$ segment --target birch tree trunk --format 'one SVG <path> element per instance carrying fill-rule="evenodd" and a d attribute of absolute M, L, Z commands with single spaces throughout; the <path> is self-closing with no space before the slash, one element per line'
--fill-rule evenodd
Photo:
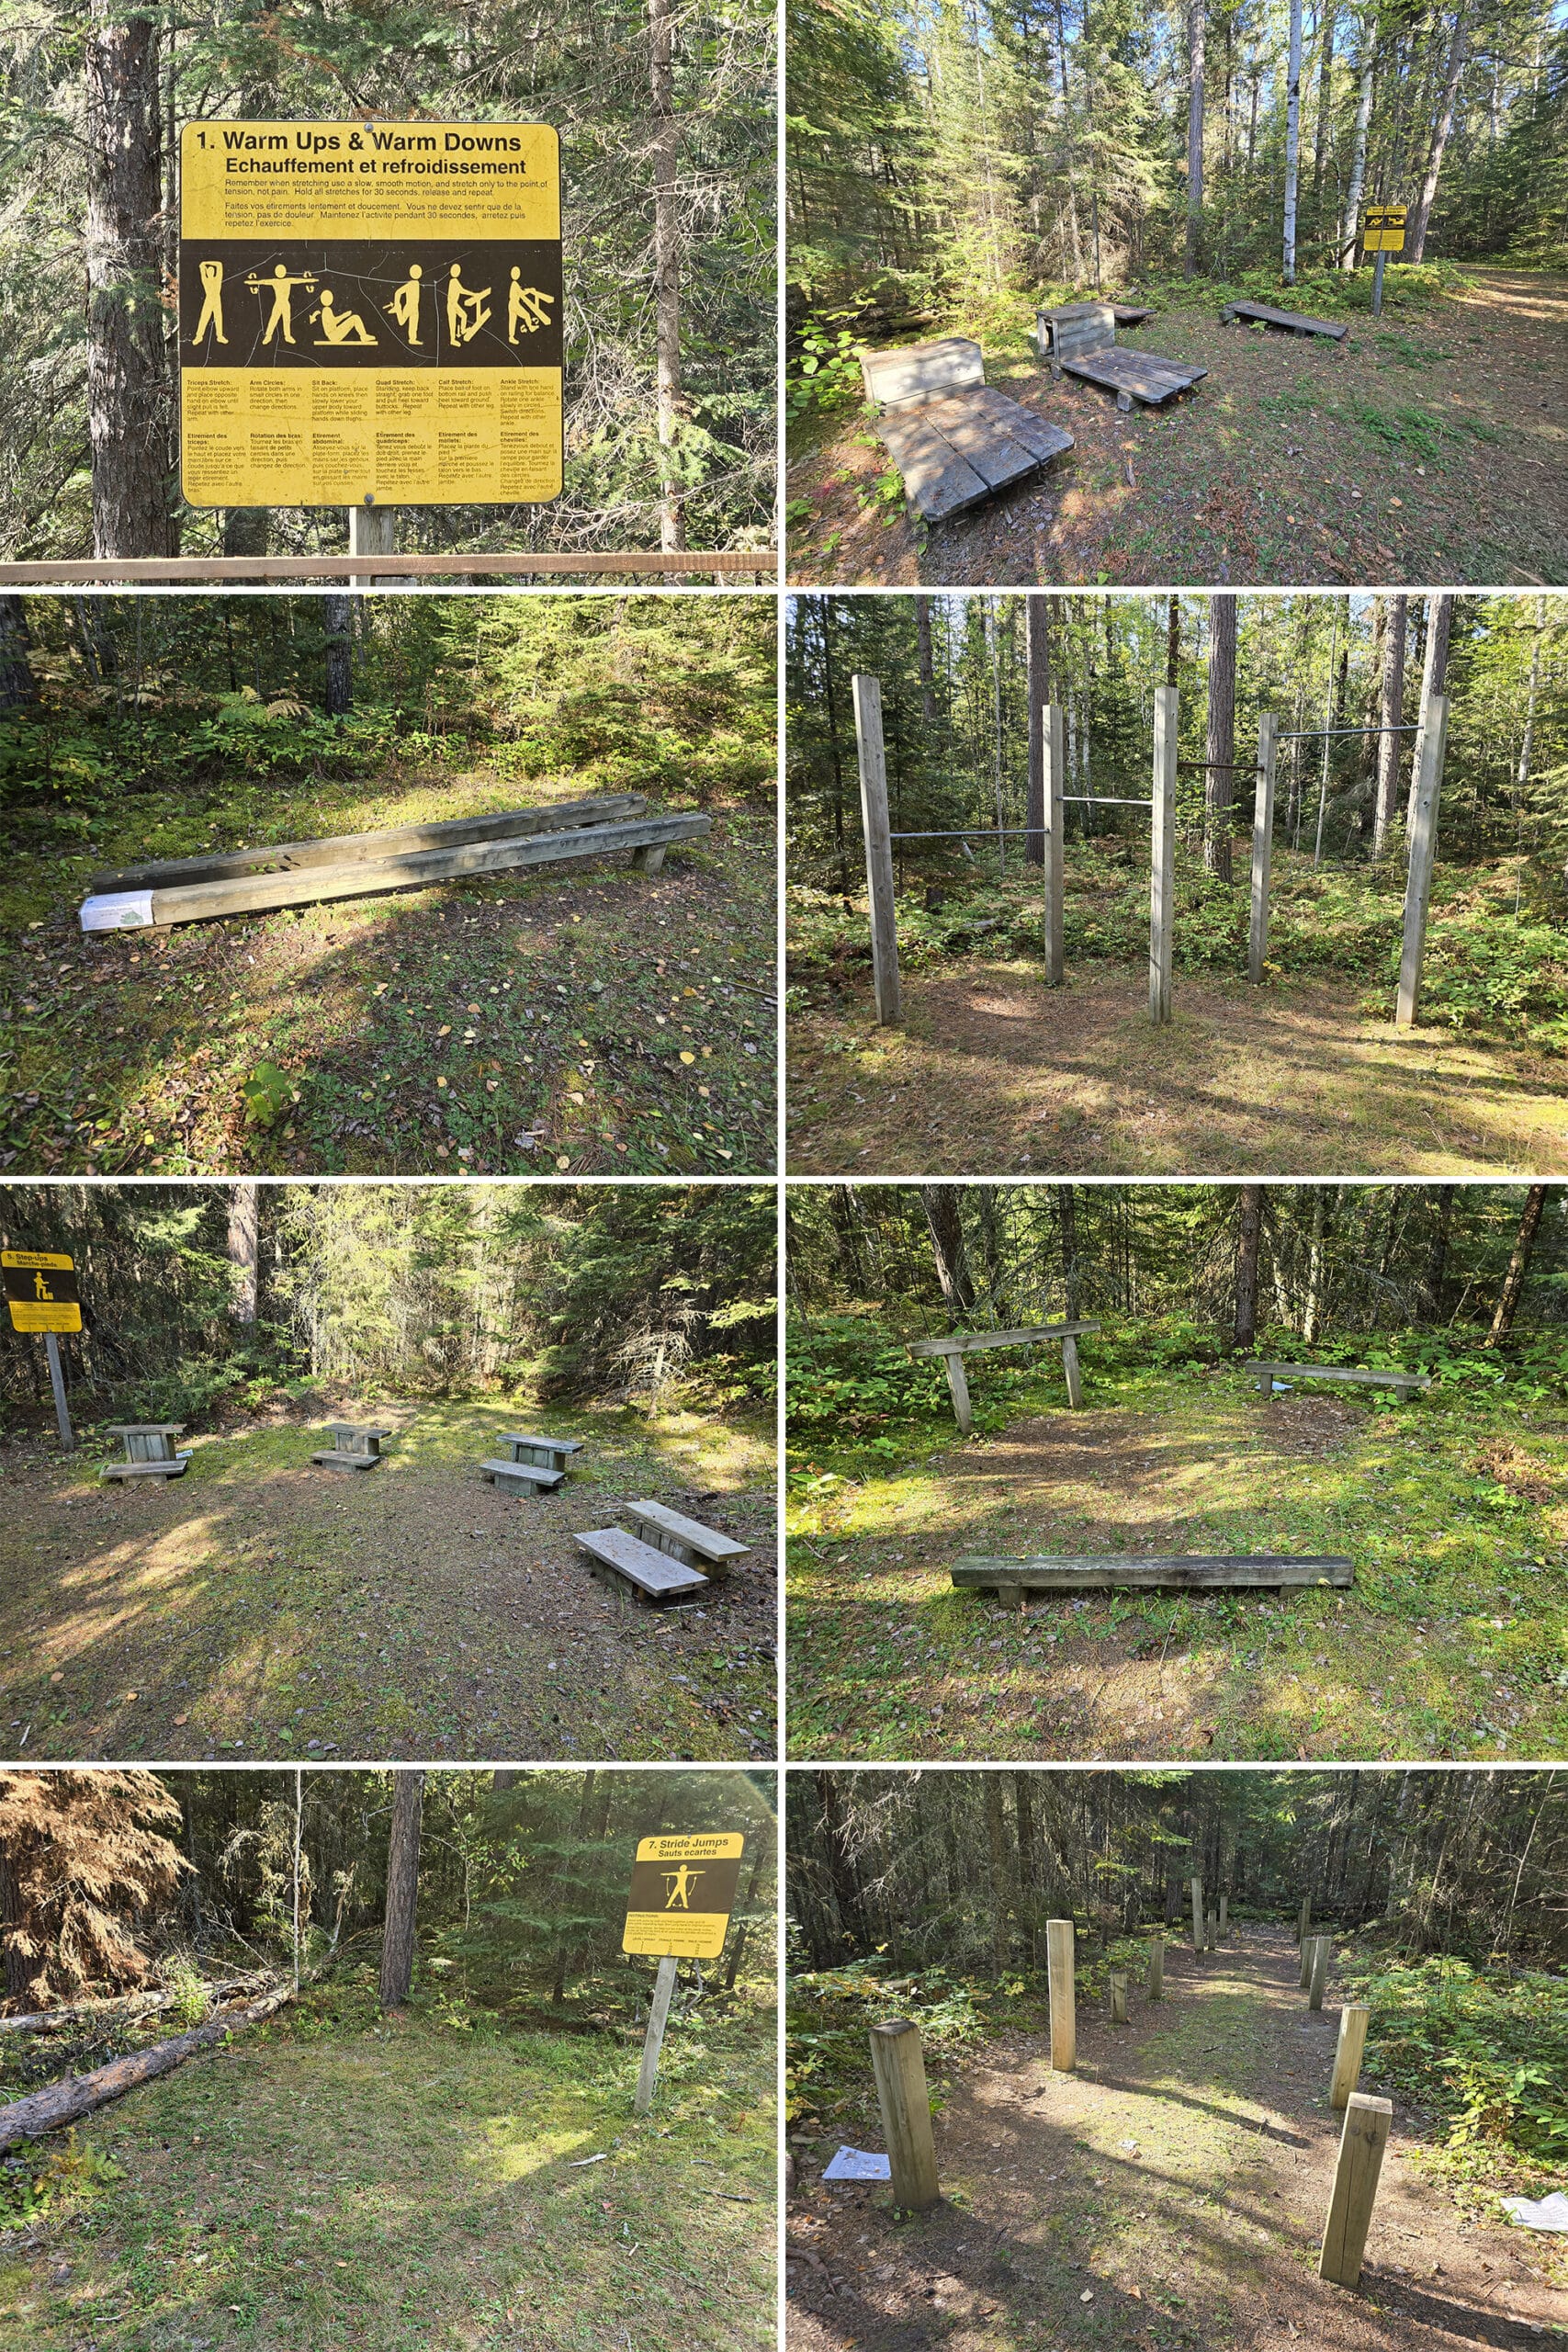
<path fill-rule="evenodd" d="M 1291 0 L 1287 85 L 1287 119 L 1283 232 L 1283 278 L 1286 285 L 1294 283 L 1296 267 L 1296 244 L 1300 137 L 1300 86 L 1302 64 L 1303 19 L 1302 0 Z"/>
<path fill-rule="evenodd" d="M 1236 647 L 1236 605 L 1234 594 L 1217 593 L 1211 598 L 1211 636 L 1208 677 L 1207 757 L 1211 764 L 1205 776 L 1205 814 L 1204 863 L 1208 870 L 1229 884 L 1233 880 L 1231 831 L 1232 776 L 1228 764 L 1234 759 Z"/>
<path fill-rule="evenodd" d="M 1428 599 L 1427 620 L 1427 637 L 1418 719 L 1424 730 L 1432 696 L 1443 693 L 1451 626 L 1453 601 L 1451 593 L 1441 593 Z M 1416 736 L 1416 756 L 1412 764 L 1411 779 L 1407 793 L 1406 816 L 1407 832 L 1413 824 L 1421 736 Z"/>
<path fill-rule="evenodd" d="M 87 390 L 95 555 L 160 557 L 174 552 L 168 458 L 167 317 L 159 296 L 163 208 L 159 12 L 132 13 L 127 0 L 92 0 L 84 50 L 86 121 L 85 266 L 87 322 Z"/>
<path fill-rule="evenodd" d="M 673 0 L 649 0 L 655 215 L 654 236 L 658 439 L 663 452 L 660 545 L 667 551 L 685 546 L 683 512 L 673 471 L 673 453 L 680 424 L 682 388 L 680 345 L 679 222 L 677 195 L 678 131 L 672 96 Z"/>
<path fill-rule="evenodd" d="M 384 1930 L 379 1984 L 380 2006 L 384 2011 L 398 2007 L 406 2001 L 411 1987 L 414 1955 L 423 1774 L 422 1770 L 397 1770 L 393 1775 L 393 1797 L 388 1858 Z"/>
<path fill-rule="evenodd" d="M 1353 272 L 1357 266 L 1361 206 L 1365 188 L 1369 131 L 1373 100 L 1375 48 L 1374 20 L 1369 17 L 1362 23 L 1359 56 L 1359 84 L 1350 164 L 1341 232 L 1340 266 L 1343 271 Z"/>

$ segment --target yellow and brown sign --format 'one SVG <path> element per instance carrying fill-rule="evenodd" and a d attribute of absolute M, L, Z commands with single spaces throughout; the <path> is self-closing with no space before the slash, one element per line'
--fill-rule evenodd
<path fill-rule="evenodd" d="M 1367 207 L 1362 251 L 1369 254 L 1380 251 L 1397 253 L 1404 251 L 1407 208 L 1402 204 Z"/>
<path fill-rule="evenodd" d="M 712 1960 L 722 1952 L 738 1883 L 745 1838 L 741 1833 L 714 1833 L 709 1835 L 657 1837 L 643 1839 L 638 1846 L 629 1889 L 622 1950 L 632 1954 Z"/>
<path fill-rule="evenodd" d="M 79 1333 L 83 1328 L 77 1283 L 73 1258 L 62 1253 L 0 1250 L 0 1280 L 8 1306 L 13 1329 L 19 1333 Z"/>
<path fill-rule="evenodd" d="M 555 130 L 538 124 L 217 121 L 187 124 L 182 136 L 179 287 L 182 483 L 193 506 L 535 503 L 558 496 L 562 479 L 562 282 L 558 143 Z"/>

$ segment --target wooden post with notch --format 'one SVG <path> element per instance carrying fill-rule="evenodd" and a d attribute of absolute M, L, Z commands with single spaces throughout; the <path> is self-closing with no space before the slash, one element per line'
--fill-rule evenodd
<path fill-rule="evenodd" d="M 1262 984 L 1268 941 L 1278 728 L 1278 715 L 1266 711 L 1259 718 L 1251 869 L 1251 894 L 1247 977 L 1252 984 Z"/>
<path fill-rule="evenodd" d="M 1047 1922 L 1047 1947 L 1052 2057 L 1052 2066 L 1055 2071 L 1074 2072 L 1076 2061 L 1075 1930 L 1072 1919 L 1055 1919 Z"/>
<path fill-rule="evenodd" d="M 1145 1998 L 1152 2004 L 1163 1999 L 1163 1968 L 1166 1939 L 1161 1936 L 1150 1937 L 1147 1951 L 1147 1965 L 1145 1985 Z"/>
<path fill-rule="evenodd" d="M 1331 1938 L 1321 1935 L 1312 1939 L 1312 1961 L 1308 1990 L 1309 2010 L 1320 2011 L 1322 2007 L 1330 1956 Z"/>
<path fill-rule="evenodd" d="M 1449 698 L 1440 695 L 1430 697 L 1418 741 L 1404 914 L 1404 931 L 1395 1016 L 1396 1026 L 1413 1028 L 1417 1018 L 1432 873 L 1435 861 L 1439 801 L 1445 753 Z"/>
<path fill-rule="evenodd" d="M 1329 2098 L 1331 2109 L 1344 2110 L 1358 2084 L 1365 2049 L 1370 2012 L 1366 2004 L 1348 2004 L 1342 2007 Z"/>
<path fill-rule="evenodd" d="M 1353 2289 L 1359 2284 L 1383 2156 L 1392 2126 L 1392 2103 L 1388 2100 L 1352 2092 L 1348 2098 L 1320 2257 L 1318 2277 L 1328 2282 Z"/>
<path fill-rule="evenodd" d="M 852 683 L 858 751 L 863 829 L 872 936 L 874 987 L 878 1023 L 897 1026 L 901 1017 L 896 903 L 879 680 L 874 675 L 854 673 Z"/>
<path fill-rule="evenodd" d="M 870 2030 L 871 2052 L 879 2106 L 889 2158 L 893 2201 L 903 2210 L 919 2211 L 938 2202 L 940 2196 L 929 2096 L 919 2027 L 908 2019 L 892 2019 L 874 2025 Z"/>
<path fill-rule="evenodd" d="M 1179 699 L 1178 688 L 1163 685 L 1155 691 L 1154 740 L 1151 810 L 1151 899 L 1149 967 L 1151 1021 L 1159 1026 L 1171 1019 L 1172 949 L 1176 796 Z"/>
<path fill-rule="evenodd" d="M 1064 981 L 1063 914 L 1065 848 L 1065 773 L 1064 716 L 1060 704 L 1049 703 L 1042 712 L 1043 747 L 1043 858 L 1044 894 L 1043 940 L 1046 986 L 1060 987 Z"/>

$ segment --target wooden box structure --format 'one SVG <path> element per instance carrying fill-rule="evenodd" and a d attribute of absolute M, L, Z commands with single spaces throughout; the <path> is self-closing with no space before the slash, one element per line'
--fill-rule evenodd
<path fill-rule="evenodd" d="M 967 1556 L 954 1562 L 949 1573 L 954 1589 L 996 1590 L 1003 1606 L 1023 1610 L 1028 1592 L 1073 1593 L 1104 1589 L 1193 1590 L 1281 1589 L 1286 1587 L 1322 1586 L 1345 1589 L 1354 1584 L 1354 1564 L 1344 1556 L 1109 1555 Z"/>
<path fill-rule="evenodd" d="M 1392 1389 L 1401 1403 L 1432 1386 L 1431 1375 L 1338 1366 L 1258 1362 L 1247 1368 L 1256 1374 L 1259 1393 L 1266 1396 L 1272 1393 L 1274 1383 L 1305 1379 L 1344 1383 Z"/>
<path fill-rule="evenodd" d="M 608 1528 L 574 1532 L 573 1540 L 588 1559 L 593 1575 L 649 1605 L 661 1607 L 694 1601 L 710 1589 L 708 1577 L 622 1528 Z"/>
<path fill-rule="evenodd" d="M 555 1491 L 564 1481 L 571 1457 L 583 1449 L 583 1441 L 558 1439 L 528 1432 L 502 1432 L 496 1442 L 508 1448 L 506 1457 L 488 1459 L 479 1464 L 481 1476 L 504 1492 L 528 1498 Z"/>
<path fill-rule="evenodd" d="M 928 522 L 947 520 L 1031 477 L 1073 447 L 1073 437 L 1024 405 L 986 385 L 982 348 L 966 337 L 948 337 L 916 345 L 863 355 L 861 363 L 867 402 L 882 410 L 874 425 L 903 479 L 906 497 L 913 509 Z"/>
<path fill-rule="evenodd" d="M 312 1464 L 335 1469 L 367 1472 L 377 1466 L 382 1458 L 380 1449 L 382 1441 L 394 1433 L 391 1430 L 378 1427 L 336 1423 L 328 1425 L 328 1433 L 334 1440 L 332 1449 L 314 1452 L 311 1456 Z"/>
<path fill-rule="evenodd" d="M 1037 330 L 1048 345 L 1053 378 L 1067 374 L 1114 391 L 1118 409 L 1129 411 L 1134 399 L 1147 406 L 1162 406 L 1207 376 L 1207 369 L 1116 345 L 1116 307 L 1105 302 L 1066 305 L 1058 311 L 1038 313 Z"/>
<path fill-rule="evenodd" d="M 166 1479 L 182 1476 L 193 1456 L 190 1450 L 177 1451 L 174 1442 L 184 1432 L 186 1424 L 109 1424 L 105 1434 L 121 1439 L 126 1458 L 102 1466 L 99 1478 L 116 1482 L 143 1478 Z"/>
<path fill-rule="evenodd" d="M 736 1561 L 748 1555 L 752 1547 L 657 1502 L 639 1498 L 624 1507 L 634 1534 L 653 1548 L 688 1566 L 699 1567 L 712 1579 L 724 1577 Z"/>
<path fill-rule="evenodd" d="M 1100 1332 L 1101 1327 L 1098 1321 L 1077 1321 L 1006 1331 L 954 1334 L 907 1344 L 907 1352 L 912 1359 L 942 1357 L 958 1426 L 964 1435 L 969 1434 L 973 1427 L 971 1401 L 962 1359 L 968 1352 L 1054 1341 L 1061 1344 L 1064 1375 L 1072 1409 L 1081 1408 L 1082 1393 L 1076 1340 L 1079 1335 Z"/>
<path fill-rule="evenodd" d="M 1109 309 L 1114 327 L 1122 328 L 1139 325 L 1154 314 L 1151 306 L 1118 302 L 1097 298 L 1089 302 L 1057 306 L 1055 310 L 1039 309 L 1036 312 L 1036 350 L 1041 361 L 1048 361 L 1056 352 L 1057 322 L 1070 319 L 1081 312 Z"/>

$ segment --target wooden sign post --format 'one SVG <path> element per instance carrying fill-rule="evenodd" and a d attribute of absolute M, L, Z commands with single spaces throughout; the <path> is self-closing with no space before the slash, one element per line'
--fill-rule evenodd
<path fill-rule="evenodd" d="M 694 1836 L 655 1836 L 639 1841 L 628 1893 L 621 1950 L 628 1953 L 658 1956 L 659 1962 L 634 2105 L 637 2116 L 647 2114 L 652 2102 L 679 1959 L 714 1960 L 722 1953 L 738 1883 L 744 1843 L 742 1833 L 712 1833 Z"/>
<path fill-rule="evenodd" d="M 78 1287 L 73 1257 L 63 1253 L 8 1250 L 0 1251 L 0 1278 L 15 1331 L 43 1335 L 62 1451 L 72 1453 L 75 1446 L 58 1340 L 59 1333 L 80 1333 L 83 1328 Z"/>
<path fill-rule="evenodd" d="M 1384 265 L 1388 252 L 1400 253 L 1404 250 L 1407 208 L 1402 205 L 1368 206 L 1363 234 L 1363 254 L 1375 255 L 1372 308 L 1372 315 L 1379 318 L 1382 312 Z"/>

